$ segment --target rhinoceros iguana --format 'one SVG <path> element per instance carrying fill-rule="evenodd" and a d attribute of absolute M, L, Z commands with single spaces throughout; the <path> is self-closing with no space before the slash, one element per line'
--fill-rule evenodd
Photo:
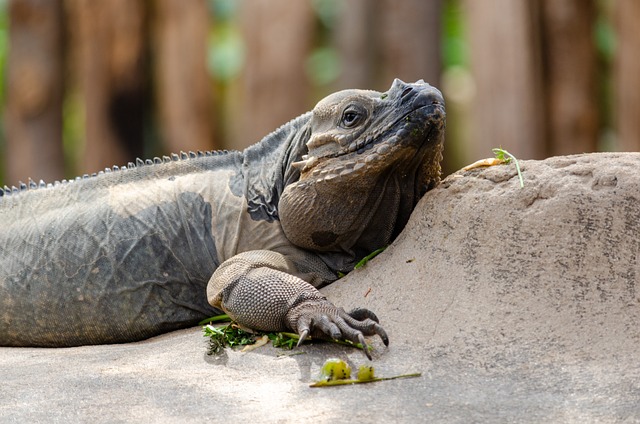
<path fill-rule="evenodd" d="M 335 93 L 319 102 L 314 110 L 287 123 L 255 145 L 243 151 L 192 153 L 141 161 L 61 183 L 30 183 L 0 191 L 0 346 L 70 346 L 134 341 L 194 324 L 222 309 L 240 324 L 258 330 L 299 332 L 302 340 L 310 334 L 365 343 L 362 335 L 379 335 L 387 345 L 389 339 L 373 313 L 363 308 L 348 313 L 332 304 L 316 288 L 335 281 L 339 272 L 348 273 L 363 256 L 391 242 L 401 231 L 420 197 L 439 181 L 445 122 L 444 100 L 440 92 L 422 81 L 408 84 L 396 79 L 387 92 L 348 90 Z"/>

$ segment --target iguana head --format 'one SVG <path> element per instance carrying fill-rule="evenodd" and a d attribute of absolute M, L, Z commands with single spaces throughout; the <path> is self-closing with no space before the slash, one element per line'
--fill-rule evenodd
<path fill-rule="evenodd" d="M 439 181 L 445 123 L 444 100 L 439 90 L 422 81 L 408 84 L 396 79 L 388 91 L 345 90 L 331 95 L 320 101 L 314 109 L 310 122 L 311 132 L 306 144 L 307 153 L 292 165 L 300 170 L 300 180 L 287 186 L 280 199 L 278 211 L 285 233 L 292 243 L 314 251 L 338 253 L 342 257 L 350 256 L 354 260 L 388 244 L 402 229 L 420 197 Z M 350 264 L 335 264 L 338 269 Z"/>

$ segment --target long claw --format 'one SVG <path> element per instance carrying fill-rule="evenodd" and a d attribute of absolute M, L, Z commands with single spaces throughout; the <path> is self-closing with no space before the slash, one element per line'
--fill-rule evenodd
<path fill-rule="evenodd" d="M 358 340 L 362 347 L 365 354 L 369 360 L 372 360 L 372 357 L 369 351 L 369 346 L 367 345 L 363 335 L 360 333 L 358 333 Z"/>
<path fill-rule="evenodd" d="M 382 340 L 385 346 L 389 346 L 389 339 L 387 334 L 384 329 L 380 326 L 378 325 L 376 328 L 376 333 Z"/>
<path fill-rule="evenodd" d="M 299 335 L 299 339 L 297 343 L 296 347 L 300 347 L 301 345 L 309 335 L 309 330 L 307 329 L 305 329 L 301 331 Z"/>

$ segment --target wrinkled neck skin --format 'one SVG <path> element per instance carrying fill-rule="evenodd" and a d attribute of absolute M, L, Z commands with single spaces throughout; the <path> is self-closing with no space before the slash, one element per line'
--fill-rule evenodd
<path fill-rule="evenodd" d="M 387 93 L 353 90 L 337 93 L 318 104 L 311 119 L 311 132 L 307 146 L 308 152 L 293 167 L 300 170 L 300 179 L 286 186 L 279 200 L 278 213 L 285 235 L 294 245 L 317 252 L 334 271 L 348 272 L 363 257 L 375 250 L 388 245 L 403 229 L 419 199 L 439 182 L 445 122 L 444 101 L 437 90 L 425 83 L 405 84 L 397 79 Z M 359 108 L 362 115 L 354 117 L 350 112 Z"/>
<path fill-rule="evenodd" d="M 303 154 L 307 153 L 306 144 L 310 136 L 310 125 L 311 113 L 309 112 L 294 119 L 267 136 L 259 143 L 245 149 L 243 155 L 242 168 L 238 174 L 238 178 L 230 184 L 233 194 L 246 196 L 248 211 L 251 218 L 257 221 L 264 220 L 271 222 L 278 220 L 278 202 L 283 191 L 286 186 L 300 179 L 300 170 L 292 166 L 293 162 L 300 159 Z"/>

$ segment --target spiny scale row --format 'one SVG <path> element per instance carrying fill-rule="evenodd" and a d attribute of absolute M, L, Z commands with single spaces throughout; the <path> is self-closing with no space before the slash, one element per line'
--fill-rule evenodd
<path fill-rule="evenodd" d="M 212 156 L 223 152 L 220 151 L 199 151 L 195 152 L 192 151 L 188 152 L 180 152 L 180 154 L 171 154 L 171 156 L 156 157 L 153 159 L 148 159 L 144 160 L 137 158 L 135 163 L 131 162 L 124 166 L 114 166 L 92 174 L 85 174 L 81 176 L 77 176 L 74 180 L 68 180 L 56 181 L 53 183 L 45 183 L 42 179 L 37 183 L 30 178 L 27 183 L 19 182 L 19 187 L 13 186 L 9 187 L 5 185 L 4 188 L 0 188 L 0 197 L 6 195 L 15 194 L 28 189 L 48 188 L 62 184 L 66 184 L 75 181 L 89 178 L 108 173 L 149 165 L 165 163 L 175 161 L 191 159 L 201 157 Z"/>

